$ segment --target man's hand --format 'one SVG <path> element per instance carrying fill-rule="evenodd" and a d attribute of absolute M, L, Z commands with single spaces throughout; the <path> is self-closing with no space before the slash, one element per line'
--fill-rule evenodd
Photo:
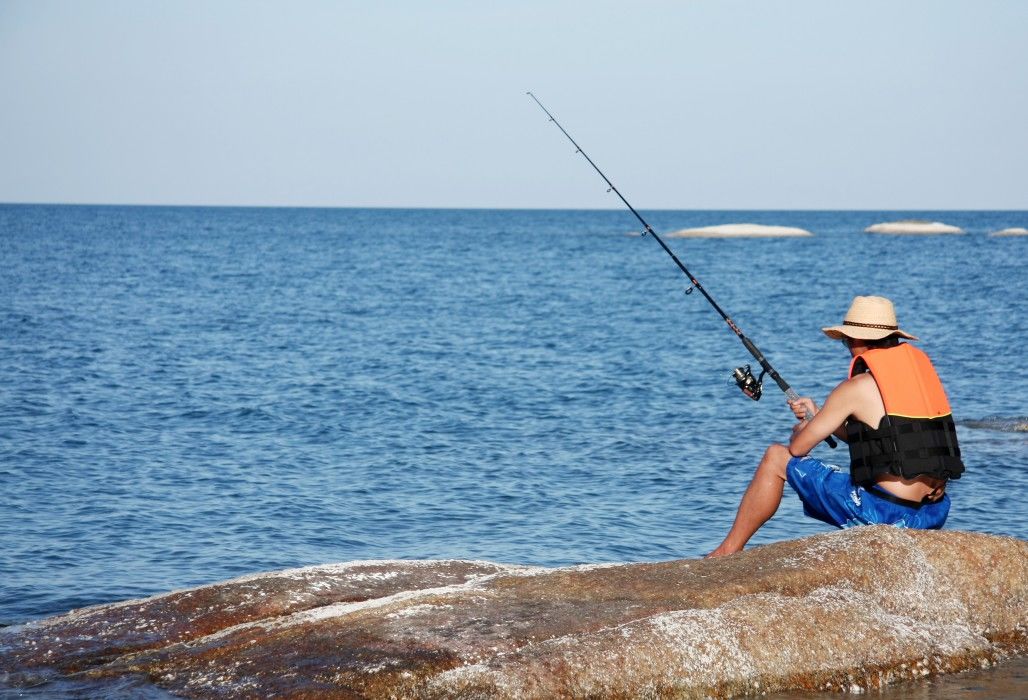
<path fill-rule="evenodd" d="M 795 430 L 789 444 L 789 452 L 794 455 L 805 455 L 820 442 L 831 435 L 845 439 L 845 424 L 849 417 L 855 413 L 860 404 L 862 393 L 870 388 L 877 390 L 869 373 L 843 381 L 831 392 L 820 409 L 810 398 L 802 397 L 789 403 L 790 407 L 801 421 Z M 802 417 L 809 410 L 814 417 L 803 422 Z M 870 387 L 863 386 L 861 382 L 871 382 Z"/>
<path fill-rule="evenodd" d="M 787 403 L 793 411 L 798 420 L 804 421 L 809 417 L 817 416 L 819 409 L 810 397 L 801 397 L 793 401 L 788 401 Z"/>

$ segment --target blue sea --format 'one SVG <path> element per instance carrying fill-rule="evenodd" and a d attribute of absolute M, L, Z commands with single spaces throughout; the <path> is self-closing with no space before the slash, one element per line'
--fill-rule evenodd
<path fill-rule="evenodd" d="M 744 397 L 729 376 L 734 367 L 753 362 L 739 341 L 665 254 L 626 211 L 206 208 L 2 205 L 0 223 L 0 623 L 10 624 L 85 606 L 286 567 L 359 559 L 457 558 L 544 565 L 698 557 L 716 546 L 733 520 L 739 498 L 767 444 L 788 439 L 793 418 L 772 381 L 759 403 Z M 840 321 L 854 294 L 881 294 L 895 299 L 902 327 L 919 336 L 948 386 L 968 470 L 950 489 L 955 504 L 946 527 L 1028 537 L 1028 383 L 1022 362 L 1028 338 L 1028 238 L 989 238 L 989 231 L 1028 224 L 1028 212 L 744 211 L 643 211 L 656 231 L 739 221 L 806 227 L 811 239 L 666 239 L 694 275 L 800 393 L 822 399 L 846 374 L 849 353 L 818 330 Z M 824 531 L 788 489 L 779 514 L 752 540 L 755 545 Z M 945 221 L 968 231 L 956 236 L 880 236 L 862 232 L 870 223 L 909 218 Z M 815 454 L 847 464 L 846 452 L 821 446 Z"/>

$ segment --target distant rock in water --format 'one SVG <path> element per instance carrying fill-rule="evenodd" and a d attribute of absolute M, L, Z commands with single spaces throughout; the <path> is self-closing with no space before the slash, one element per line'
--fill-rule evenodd
<path fill-rule="evenodd" d="M 1016 227 L 1014 228 L 1008 228 L 990 233 L 990 236 L 998 237 L 1015 236 L 1028 236 L 1028 229 L 1024 228 Z"/>
<path fill-rule="evenodd" d="M 960 234 L 965 233 L 961 228 L 939 222 L 933 222 L 921 220 L 900 220 L 902 221 L 879 223 L 866 227 L 865 232 L 870 233 L 893 234 Z"/>
<path fill-rule="evenodd" d="M 813 236 L 811 232 L 799 228 L 742 223 L 728 224 L 686 229 L 673 232 L 667 234 L 667 238 L 732 238 L 755 237 L 790 237 Z"/>
<path fill-rule="evenodd" d="M 1028 432 L 1028 417 L 1003 417 L 993 416 L 980 419 L 970 419 L 958 421 L 959 425 L 974 429 L 981 429 L 998 431 L 1003 432 Z"/>
<path fill-rule="evenodd" d="M 1011 655 L 1028 654 L 1028 541 L 955 531 L 918 531 L 879 526 L 858 528 L 760 547 L 726 558 L 544 569 L 465 561 L 358 562 L 264 574 L 135 601 L 95 607 L 0 631 L 0 684 L 24 686 L 70 675 L 114 682 L 140 676 L 177 695 L 196 698 L 332 697 L 483 698 L 730 696 L 795 689 L 863 690 L 901 680 L 985 666 Z"/>

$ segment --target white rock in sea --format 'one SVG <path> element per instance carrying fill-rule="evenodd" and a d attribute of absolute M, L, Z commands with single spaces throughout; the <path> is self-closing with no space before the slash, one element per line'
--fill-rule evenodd
<path fill-rule="evenodd" d="M 430 700 L 454 698 L 539 698 L 730 697 L 801 689 L 872 690 L 893 682 L 978 668 L 1028 651 L 1028 541 L 959 531 L 927 531 L 878 526 L 861 527 L 757 547 L 717 559 L 542 568 L 469 561 L 364 561 L 268 573 L 137 600 L 94 607 L 0 631 L 0 687 L 26 688 L 65 677 L 81 682 L 141 678 L 181 698 L 226 698 L 397 697 Z"/>
<path fill-rule="evenodd" d="M 902 220 L 893 222 L 885 222 L 872 225 L 866 228 L 865 232 L 869 233 L 892 234 L 960 234 L 965 233 L 961 228 L 939 222 L 934 222 L 922 220 Z"/>
<path fill-rule="evenodd" d="M 990 236 L 998 237 L 1017 236 L 1028 236 L 1028 228 L 1018 227 L 1013 228 L 1008 228 L 990 233 Z"/>
<path fill-rule="evenodd" d="M 748 223 L 736 223 L 684 229 L 667 234 L 667 238 L 729 238 L 752 237 L 792 237 L 813 236 L 811 232 L 800 228 L 781 226 L 764 225 Z"/>

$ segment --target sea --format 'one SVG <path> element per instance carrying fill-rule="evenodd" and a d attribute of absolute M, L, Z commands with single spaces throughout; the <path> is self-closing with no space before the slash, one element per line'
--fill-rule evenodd
<path fill-rule="evenodd" d="M 14 624 L 93 604 L 133 598 L 262 571 L 355 559 L 454 558 L 552 566 L 700 557 L 718 544 L 731 524 L 740 498 L 767 444 L 788 440 L 794 419 L 779 388 L 769 379 L 759 402 L 743 396 L 731 377 L 734 368 L 755 362 L 728 326 L 629 212 L 620 210 L 357 209 L 0 205 L 0 624 Z M 743 222 L 804 227 L 813 237 L 752 239 L 664 239 L 697 280 L 799 393 L 820 400 L 847 374 L 848 351 L 819 330 L 841 322 L 853 295 L 875 293 L 895 300 L 900 323 L 933 358 L 951 399 L 967 470 L 949 489 L 954 504 L 946 527 L 1028 538 L 1028 371 L 1021 365 L 1028 342 L 1028 237 L 992 237 L 990 231 L 1028 225 L 1026 211 L 645 211 L 640 212 L 658 233 L 714 224 Z M 752 546 L 823 532 L 829 527 L 806 517 L 789 489 L 777 514 L 752 540 Z M 965 235 L 899 236 L 864 233 L 867 225 L 900 219 L 940 221 L 963 228 Z M 814 455 L 846 465 L 847 454 L 821 445 Z"/>

